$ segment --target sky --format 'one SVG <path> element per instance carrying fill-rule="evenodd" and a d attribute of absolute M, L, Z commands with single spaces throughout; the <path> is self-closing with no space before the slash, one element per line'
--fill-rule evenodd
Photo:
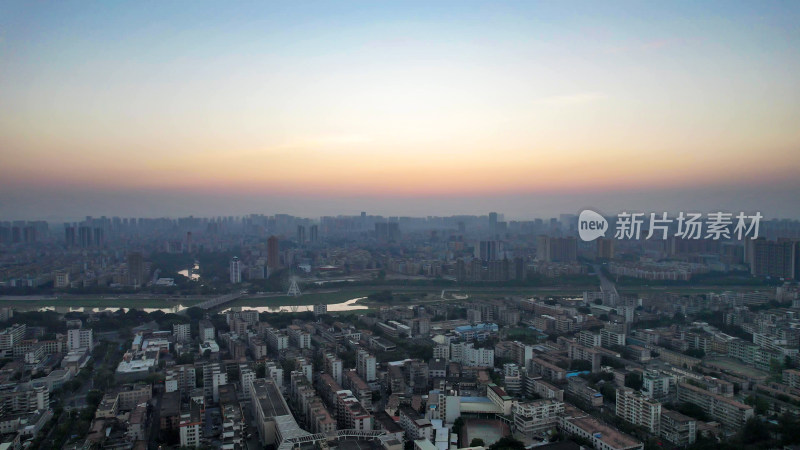
<path fill-rule="evenodd" d="M 588 207 L 603 211 L 760 211 L 768 218 L 800 218 L 800 2 L 679 2 L 481 2 L 440 0 L 432 2 L 186 2 L 30 2 L 0 1 L 0 220 L 27 219 L 61 220 L 92 216 L 158 217 L 287 213 L 308 217 L 335 214 L 433 215 L 503 213 L 509 218 L 547 217 Z"/>

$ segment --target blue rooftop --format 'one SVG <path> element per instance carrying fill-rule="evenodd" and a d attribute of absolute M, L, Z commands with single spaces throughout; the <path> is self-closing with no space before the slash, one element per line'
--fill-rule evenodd
<path fill-rule="evenodd" d="M 493 323 L 483 323 L 481 324 L 460 326 L 455 328 L 456 333 L 457 332 L 484 331 L 484 330 L 493 331 L 498 331 L 498 325 Z"/>
<path fill-rule="evenodd" d="M 487 397 L 460 397 L 460 401 L 462 402 L 481 403 L 489 403 L 492 401 Z"/>

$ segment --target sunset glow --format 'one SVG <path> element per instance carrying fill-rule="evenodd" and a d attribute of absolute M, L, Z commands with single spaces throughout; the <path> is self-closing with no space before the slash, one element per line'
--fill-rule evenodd
<path fill-rule="evenodd" d="M 756 193 L 780 186 L 778 194 L 789 199 L 800 189 L 800 83 L 800 54 L 797 5 L 789 4 L 795 14 L 752 3 L 637 3 L 609 5 L 523 2 L 503 5 L 467 2 L 310 4 L 207 4 L 195 10 L 184 3 L 157 3 L 148 8 L 103 3 L 61 2 L 49 5 L 21 3 L 0 6 L 0 194 L 0 212 L 8 216 L 31 207 L 23 191 L 30 188 L 59 193 L 94 191 L 131 195 L 146 191 L 157 202 L 154 192 L 215 192 L 236 214 L 271 205 L 270 196 L 289 195 L 299 200 L 335 201 L 346 208 L 360 208 L 346 198 L 362 196 L 381 201 L 531 194 L 533 209 L 536 196 L 608 192 L 746 188 Z M 63 203 L 41 205 L 47 214 L 67 215 Z M 507 214 L 526 216 L 528 205 L 518 203 Z M 115 200 L 100 196 L 98 215 Z M 262 204 L 236 202 L 245 196 L 261 197 Z M 574 197 L 574 208 L 587 200 Z"/>

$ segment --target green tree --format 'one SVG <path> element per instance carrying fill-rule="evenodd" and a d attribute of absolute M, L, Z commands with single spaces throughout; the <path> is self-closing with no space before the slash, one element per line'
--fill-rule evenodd
<path fill-rule="evenodd" d="M 101 402 L 104 395 L 102 391 L 98 390 L 90 390 L 86 396 L 86 403 L 92 407 L 92 408 L 96 408 Z"/>
<path fill-rule="evenodd" d="M 762 397 L 758 396 L 754 394 L 750 394 L 745 400 L 745 403 L 749 405 L 754 407 L 754 412 L 759 415 L 766 414 L 770 406 L 768 401 Z"/>
<path fill-rule="evenodd" d="M 758 418 L 749 418 L 739 436 L 743 444 L 755 444 L 753 443 L 768 441 L 770 438 L 769 430 Z"/>
<path fill-rule="evenodd" d="M 677 406 L 676 410 L 683 414 L 702 421 L 708 421 L 709 417 L 701 407 L 693 403 L 687 402 L 682 402 Z"/>
<path fill-rule="evenodd" d="M 460 437 L 461 430 L 462 430 L 465 423 L 462 417 L 459 416 L 459 417 L 454 421 L 452 430 L 454 434 L 455 434 Z"/>
<path fill-rule="evenodd" d="M 640 374 L 634 373 L 628 373 L 625 377 L 625 386 L 633 389 L 640 390 L 643 384 L 643 380 Z"/>
<path fill-rule="evenodd" d="M 510 436 L 507 436 L 502 438 L 488 448 L 491 450 L 525 450 L 525 446 L 522 442 L 517 440 Z"/>
<path fill-rule="evenodd" d="M 616 390 L 611 383 L 606 383 L 601 387 L 600 391 L 604 398 L 614 403 L 616 402 Z"/>
<path fill-rule="evenodd" d="M 473 438 L 470 443 L 469 446 L 472 447 L 481 447 L 485 446 L 485 445 L 484 441 L 480 438 Z"/>

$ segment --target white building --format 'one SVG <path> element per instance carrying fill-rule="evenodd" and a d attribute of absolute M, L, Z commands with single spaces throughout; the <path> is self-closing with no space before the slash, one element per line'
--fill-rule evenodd
<path fill-rule="evenodd" d="M 357 354 L 357 373 L 365 382 L 370 383 L 376 381 L 376 373 L 377 361 L 374 355 L 370 354 L 367 350 L 360 349 Z"/>
<path fill-rule="evenodd" d="M 212 374 L 212 397 L 215 403 L 219 401 L 219 387 L 227 383 L 227 373 L 221 373 L 217 372 L 217 373 Z"/>
<path fill-rule="evenodd" d="M 67 331 L 67 350 L 71 351 L 83 349 L 87 349 L 91 350 L 93 347 L 93 333 L 91 329 L 71 329 Z"/>
<path fill-rule="evenodd" d="M 331 375 L 332 378 L 341 386 L 342 380 L 342 361 L 335 354 L 327 353 L 323 361 L 324 363 L 325 372 Z"/>
<path fill-rule="evenodd" d="M 512 410 L 514 421 L 514 430 L 530 438 L 531 438 L 558 425 L 559 417 L 564 411 L 564 404 L 563 402 L 546 399 L 532 402 L 522 403 L 514 403 Z"/>
<path fill-rule="evenodd" d="M 450 353 L 451 361 L 456 362 L 460 362 L 462 365 L 472 367 L 494 367 L 494 350 L 490 348 L 480 348 L 476 349 L 472 343 L 459 342 L 451 344 Z"/>
<path fill-rule="evenodd" d="M 269 327 L 265 329 L 267 341 L 268 346 L 271 351 L 276 353 L 286 349 L 289 347 L 289 336 L 281 330 L 274 329 L 274 328 Z"/>
<path fill-rule="evenodd" d="M 299 357 L 295 359 L 295 370 L 302 372 L 305 377 L 310 383 L 313 382 L 313 368 L 312 363 L 308 361 L 303 357 Z"/>
<path fill-rule="evenodd" d="M 201 445 L 202 429 L 202 422 L 200 408 L 192 408 L 192 410 L 182 413 L 180 418 L 179 427 L 180 443 L 181 447 L 198 447 Z"/>
<path fill-rule="evenodd" d="M 201 320 L 199 323 L 199 336 L 201 341 L 211 341 L 215 339 L 215 330 L 213 324 L 208 320 Z"/>
<path fill-rule="evenodd" d="M 242 390 L 243 394 L 249 398 L 251 394 L 250 390 L 252 385 L 252 381 L 256 379 L 256 373 L 245 365 L 240 365 L 240 383 Z"/>
<path fill-rule="evenodd" d="M 620 417 L 631 424 L 641 426 L 647 429 L 650 433 L 657 434 L 659 433 L 661 418 L 661 403 L 650 399 L 639 392 L 630 388 L 623 387 L 618 389 L 616 393 L 616 415 Z"/>
<path fill-rule="evenodd" d="M 173 324 L 173 334 L 177 342 L 183 343 L 191 340 L 191 324 Z"/>
<path fill-rule="evenodd" d="M 302 349 L 307 349 L 311 348 L 311 335 L 298 326 L 296 325 L 291 325 L 287 328 L 289 339 L 289 343 L 293 346 Z"/>

